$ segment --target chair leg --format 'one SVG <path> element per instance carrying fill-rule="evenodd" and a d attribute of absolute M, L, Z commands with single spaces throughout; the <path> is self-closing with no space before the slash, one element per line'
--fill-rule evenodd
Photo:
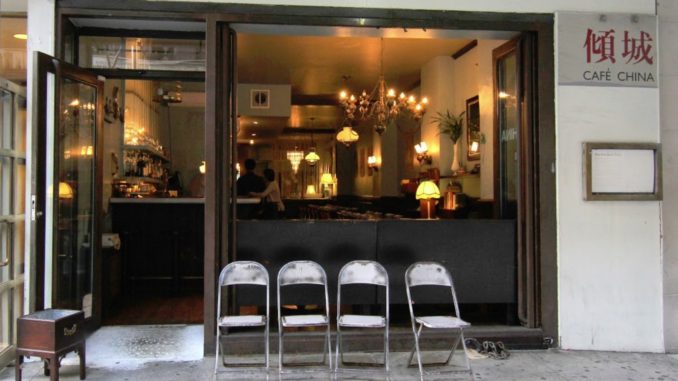
<path fill-rule="evenodd" d="M 424 325 L 420 325 L 418 330 L 415 330 L 415 326 L 413 324 L 413 328 L 415 340 L 415 346 L 414 350 L 416 350 L 418 365 L 420 376 L 420 380 L 422 381 L 424 380 L 423 375 L 424 375 L 422 362 L 421 357 L 419 342 L 419 338 Z M 414 351 L 413 351 L 410 356 L 409 360 L 408 361 L 408 365 L 410 364 L 414 353 Z"/>
<path fill-rule="evenodd" d="M 453 345 L 449 355 L 444 364 L 445 365 L 449 365 L 449 364 L 453 357 L 455 353 L 455 352 L 459 345 L 459 341 L 461 340 L 461 329 L 460 332 L 455 341 Z"/>
<path fill-rule="evenodd" d="M 387 376 L 390 370 L 389 358 L 389 337 L 388 324 L 387 324 L 384 329 L 384 358 L 385 370 L 387 374 Z"/>
<path fill-rule="evenodd" d="M 279 324 L 278 337 L 278 347 L 279 345 L 278 356 L 279 360 L 278 361 L 279 372 L 282 373 L 283 369 L 283 332 L 284 328 L 280 325 Z"/>
<path fill-rule="evenodd" d="M 335 351 L 335 359 L 334 370 L 338 372 L 340 362 L 340 358 L 339 357 L 341 351 L 341 363 L 343 363 L 343 353 L 341 347 L 341 329 L 339 324 L 337 324 L 336 344 Z"/>
<path fill-rule="evenodd" d="M 269 368 L 269 331 L 268 320 L 266 325 L 264 337 L 265 347 L 265 367 L 268 372 Z"/>
<path fill-rule="evenodd" d="M 460 337 L 464 354 L 467 370 L 469 371 L 471 375 L 471 379 L 473 379 L 473 374 L 470 363 L 467 350 L 465 343 L 465 337 L 464 339 L 463 329 L 460 329 Z"/>
<path fill-rule="evenodd" d="M 329 316 L 328 315 L 328 320 L 326 334 L 326 347 L 327 345 L 329 367 L 330 373 L 333 369 L 332 362 L 331 345 L 330 324 L 329 320 Z"/>
<path fill-rule="evenodd" d="M 218 366 L 220 358 L 220 329 L 217 325 L 216 331 L 217 330 L 216 334 L 215 353 L 215 361 L 214 374 L 216 375 L 218 370 Z"/>

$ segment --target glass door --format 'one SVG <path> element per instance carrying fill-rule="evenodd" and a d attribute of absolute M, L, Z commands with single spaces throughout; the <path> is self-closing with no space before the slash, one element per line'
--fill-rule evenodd
<path fill-rule="evenodd" d="M 16 330 L 15 321 L 23 312 L 24 260 L 24 230 L 26 151 L 25 129 L 26 125 L 26 89 L 4 79 L 0 79 L 0 320 L 0 369 L 14 358 Z"/>
<path fill-rule="evenodd" d="M 40 55 L 38 89 L 39 98 L 38 113 L 39 157 L 43 152 L 45 160 L 37 159 L 36 178 L 45 178 L 37 181 L 36 208 L 45 211 L 45 222 L 37 225 L 36 237 L 44 237 L 44 248 L 35 247 L 37 260 L 41 264 L 40 252 L 44 253 L 44 267 L 43 274 L 45 282 L 43 287 L 36 292 L 44 294 L 43 305 L 35 307 L 83 310 L 93 328 L 101 324 L 101 305 L 99 284 L 101 260 L 100 236 L 102 179 L 103 80 L 82 69 L 45 55 Z M 53 88 L 53 99 L 49 94 L 48 88 Z"/>
<path fill-rule="evenodd" d="M 517 317 L 524 326 L 535 327 L 540 326 L 539 293 L 540 286 L 537 254 L 538 220 L 536 202 L 539 198 L 538 182 L 536 124 L 536 113 L 534 93 L 536 66 L 534 51 L 534 35 L 523 33 L 518 37 L 493 50 L 495 94 L 495 199 L 495 210 L 498 218 L 516 220 L 517 299 Z"/>

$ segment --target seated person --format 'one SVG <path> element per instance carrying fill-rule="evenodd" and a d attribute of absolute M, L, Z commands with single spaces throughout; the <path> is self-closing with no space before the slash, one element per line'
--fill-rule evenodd
<path fill-rule="evenodd" d="M 283 202 L 282 202 L 280 189 L 275 179 L 275 172 L 271 169 L 266 168 L 263 173 L 268 183 L 263 192 L 250 192 L 251 196 L 262 198 L 262 209 L 261 218 L 266 219 L 275 219 L 284 216 L 285 207 Z"/>

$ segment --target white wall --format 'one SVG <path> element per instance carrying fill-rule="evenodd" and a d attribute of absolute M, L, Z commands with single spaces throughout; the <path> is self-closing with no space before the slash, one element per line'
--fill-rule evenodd
<path fill-rule="evenodd" d="M 678 4 L 675 0 L 659 0 L 659 36 L 661 47 L 659 59 L 661 136 L 663 160 L 663 171 L 664 199 L 662 205 L 662 226 L 665 233 L 663 242 L 664 284 L 664 313 L 665 347 L 668 352 L 678 353 L 678 325 L 675 320 L 678 315 L 678 235 L 673 234 L 678 231 L 678 195 L 675 191 L 678 187 L 678 120 L 678 110 L 675 106 L 675 100 L 678 96 L 678 37 Z"/>
<path fill-rule="evenodd" d="M 633 351 L 663 351 L 661 224 L 660 202 L 612 202 L 583 200 L 582 142 L 659 142 L 659 89 L 568 86 L 558 86 L 556 98 L 558 243 L 558 291 L 561 346 L 566 349 Z"/>
<path fill-rule="evenodd" d="M 27 114 L 27 161 L 26 166 L 27 170 L 26 177 L 28 183 L 26 187 L 26 216 L 31 216 L 31 195 L 34 191 L 30 182 L 33 175 L 31 168 L 35 155 L 32 150 L 33 138 L 30 129 L 34 122 L 32 116 L 34 106 L 31 101 L 33 96 L 33 87 L 34 79 L 32 75 L 32 69 L 34 64 L 33 51 L 41 51 L 48 54 L 54 54 L 55 38 L 54 34 L 55 26 L 55 5 L 54 0 L 28 0 L 28 35 L 27 48 L 28 52 L 27 59 L 28 74 L 27 81 L 27 97 L 28 101 Z M 25 312 L 33 312 L 35 301 L 32 292 L 35 285 L 35 272 L 36 260 L 27 249 L 25 261 L 25 273 L 29 277 L 25 283 L 24 304 Z M 51 299 L 51 256 L 46 256 L 45 275 L 45 302 L 49 303 Z M 30 218 L 27 218 L 25 227 L 26 249 L 31 248 L 32 231 Z"/>

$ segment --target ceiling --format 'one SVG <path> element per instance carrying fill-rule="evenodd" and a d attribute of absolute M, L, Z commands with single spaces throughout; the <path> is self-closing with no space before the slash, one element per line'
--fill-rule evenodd
<path fill-rule="evenodd" d="M 381 62 L 383 53 L 383 73 L 388 86 L 400 91 L 416 91 L 419 84 L 421 67 L 437 56 L 450 56 L 474 39 L 510 39 L 515 32 L 423 29 L 307 26 L 252 24 L 231 24 L 237 34 L 237 70 L 239 83 L 274 84 L 290 84 L 292 93 L 291 117 L 287 118 L 239 116 L 239 141 L 246 144 L 255 132 L 260 139 L 272 139 L 285 135 L 290 135 L 290 131 L 308 132 L 319 129 L 336 130 L 342 121 L 343 111 L 338 107 L 337 96 L 340 89 L 345 88 L 357 94 L 363 90 L 372 91 L 382 70 Z M 201 32 L 205 30 L 205 22 L 196 21 L 117 19 L 104 17 L 92 18 L 80 17 L 70 19 L 78 27 L 93 27 L 114 29 Z M 204 105 L 204 94 L 190 94 L 193 89 L 184 88 L 185 107 Z"/>
<path fill-rule="evenodd" d="M 310 128 L 310 117 L 314 117 L 314 128 L 337 129 L 343 118 L 342 110 L 338 107 L 337 94 L 344 87 L 356 94 L 364 90 L 370 92 L 376 84 L 380 74 L 381 54 L 383 49 L 383 73 L 388 86 L 404 92 L 415 90 L 419 84 L 421 67 L 436 56 L 450 56 L 472 40 L 466 39 L 387 38 L 355 36 L 346 37 L 328 36 L 270 35 L 238 33 L 237 67 L 239 83 L 277 84 L 291 84 L 293 104 L 291 118 L 256 118 L 260 124 L 253 125 L 254 118 L 241 114 L 239 138 L 244 142 L 253 132 L 260 136 L 275 136 L 286 128 Z M 344 83 L 343 76 L 349 77 Z"/>

